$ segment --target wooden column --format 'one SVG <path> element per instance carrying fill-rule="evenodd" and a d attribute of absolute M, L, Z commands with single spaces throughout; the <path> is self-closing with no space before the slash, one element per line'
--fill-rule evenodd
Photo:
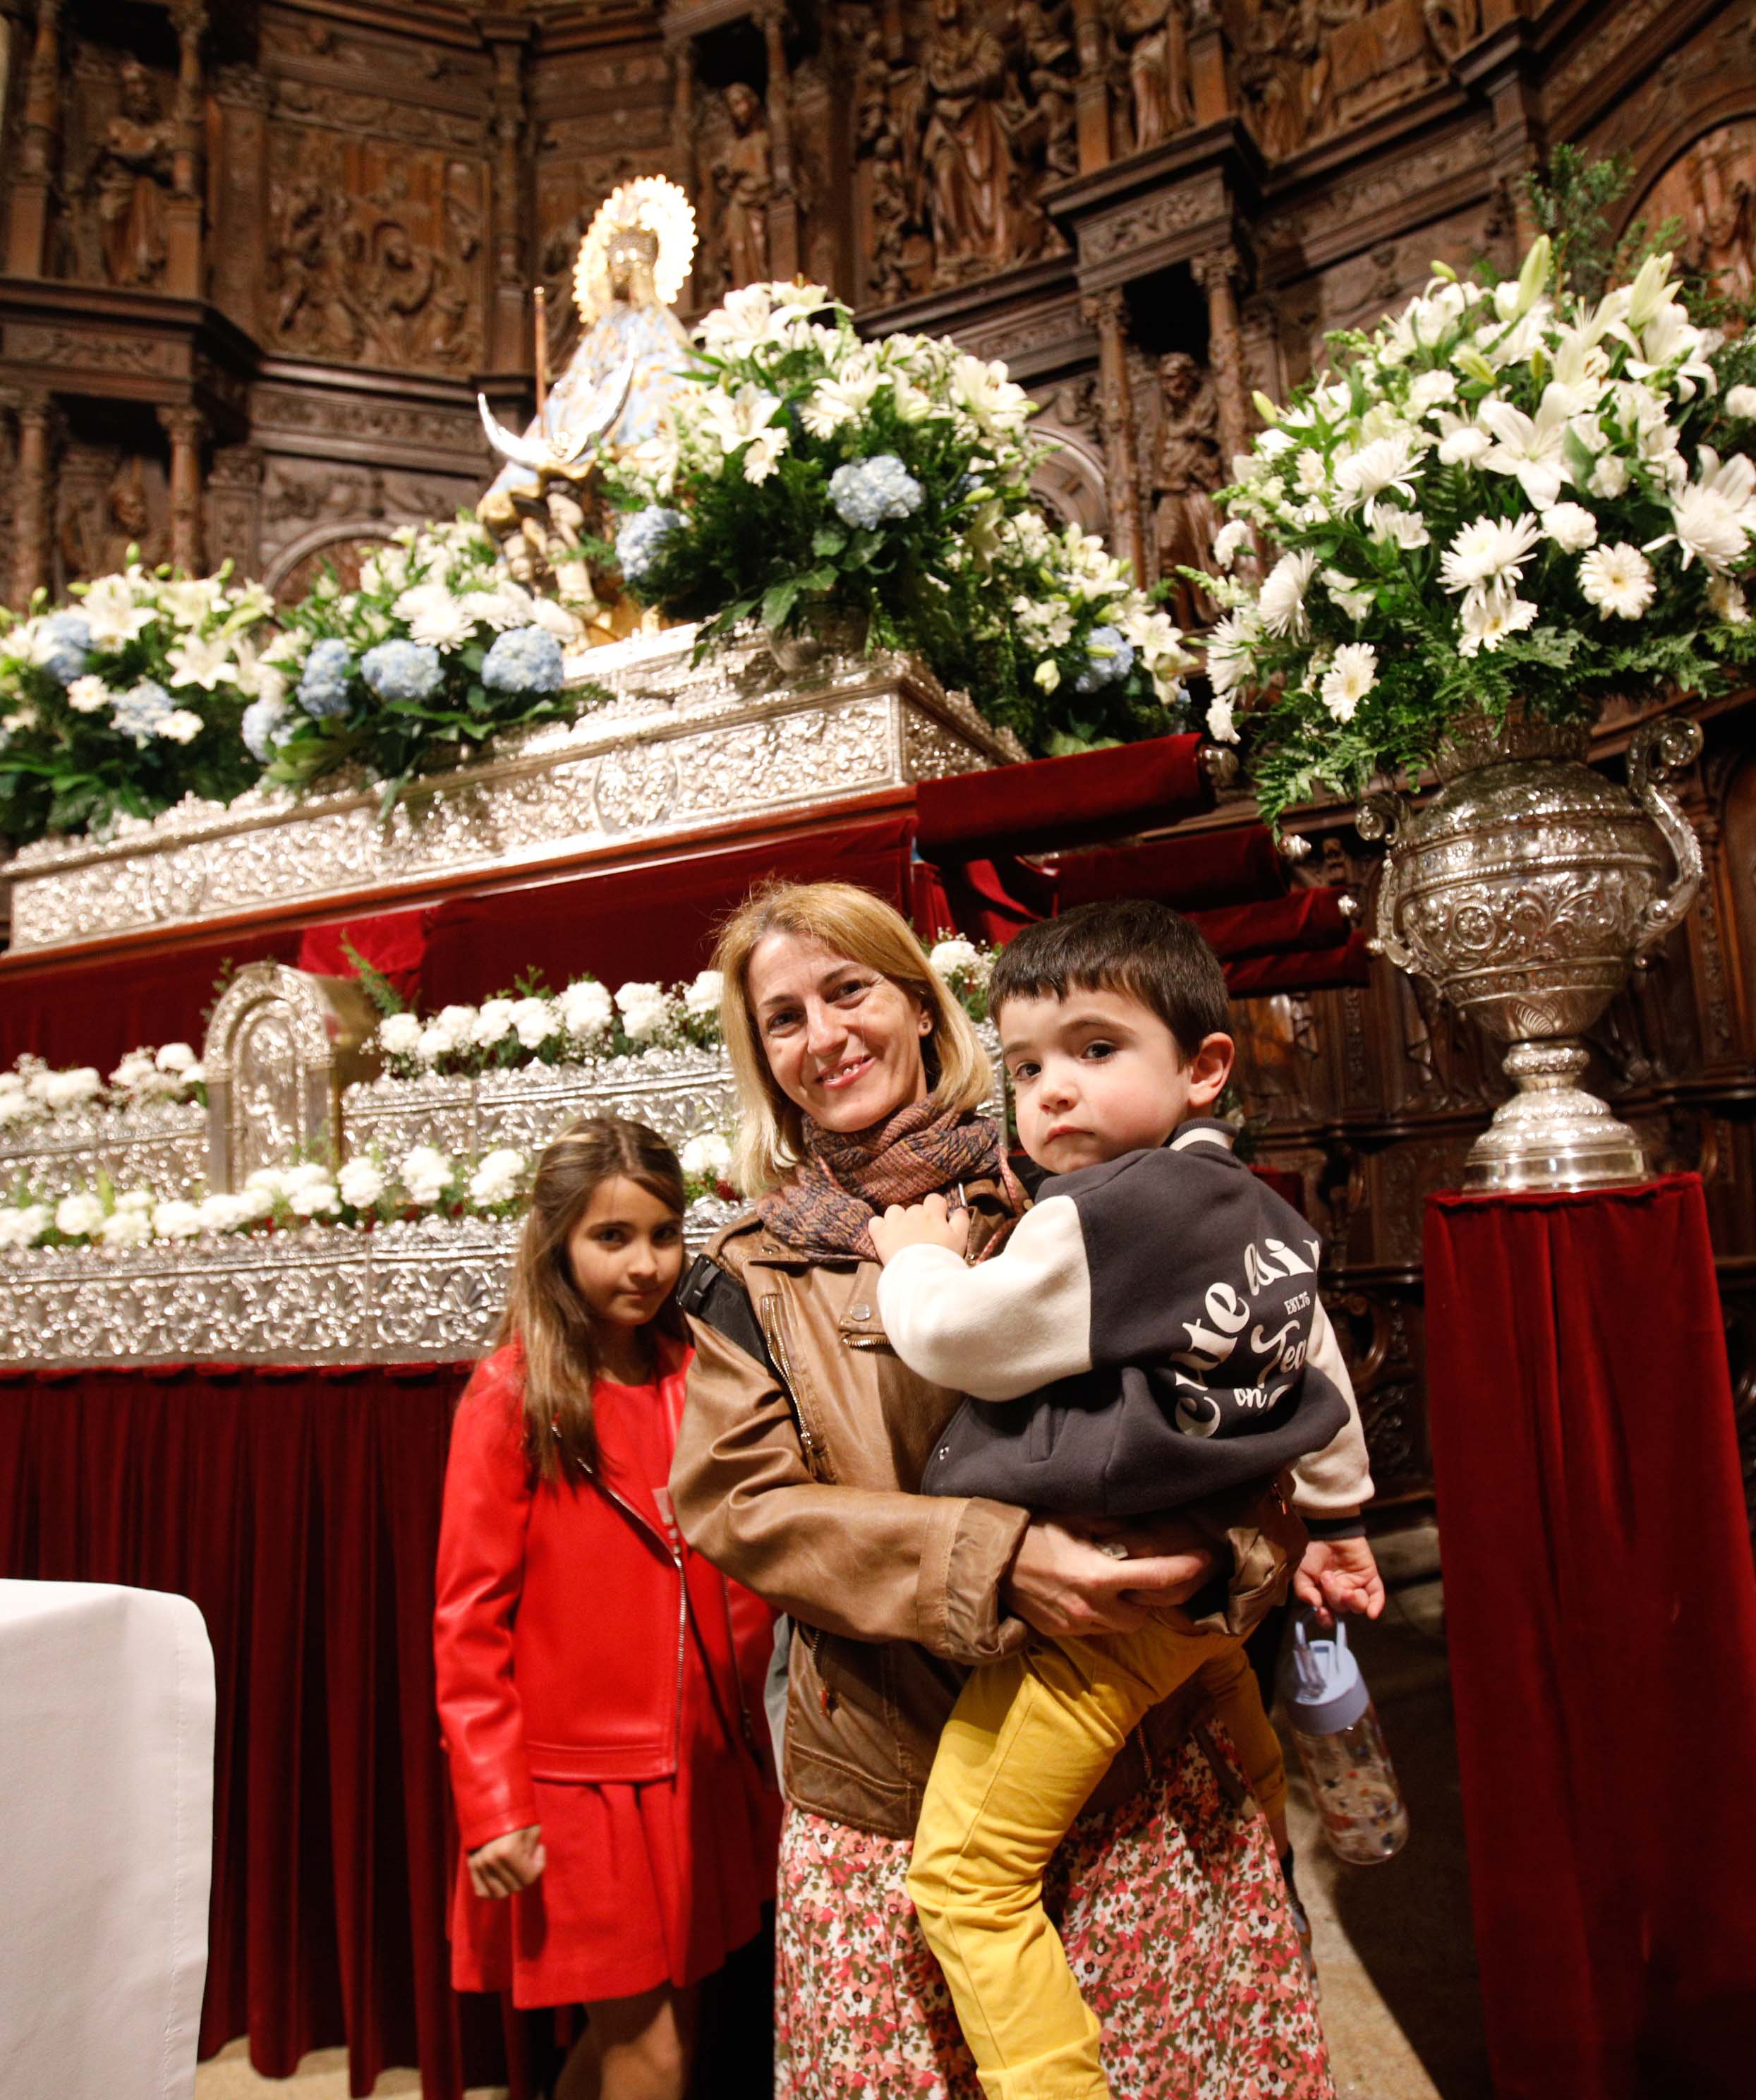
<path fill-rule="evenodd" d="M 33 42 L 26 78 L 18 164 L 11 184 L 7 262 L 8 274 L 33 278 L 46 275 L 51 202 L 59 172 L 61 137 L 59 30 L 60 0 L 38 0 Z"/>
<path fill-rule="evenodd" d="M 166 259 L 165 289 L 173 295 L 189 298 L 202 298 L 205 289 L 202 258 L 205 175 L 205 130 L 204 86 L 201 49 L 209 22 L 204 0 L 174 0 L 171 11 L 179 45 L 179 70 L 174 108 L 172 193 L 166 204 Z"/>
<path fill-rule="evenodd" d="M 765 5 L 759 8 L 757 17 L 765 38 L 767 61 L 766 105 L 770 143 L 774 192 L 768 221 L 770 266 L 776 280 L 789 280 L 798 273 L 801 245 L 793 152 L 790 75 L 784 47 L 785 5 Z"/>
<path fill-rule="evenodd" d="M 705 205 L 699 185 L 694 137 L 695 74 L 695 49 L 692 38 L 679 37 L 670 44 L 673 95 L 671 126 L 673 174 L 696 209 L 698 230 L 702 225 Z M 676 302 L 685 315 L 694 311 L 697 302 L 696 276 L 700 252 L 699 241 L 688 276 Z"/>
<path fill-rule="evenodd" d="M 493 219 L 491 245 L 495 278 L 488 334 L 488 364 L 496 373 L 522 372 L 528 368 L 532 355 L 532 332 L 527 311 L 527 283 L 530 272 L 524 228 L 532 221 L 526 208 L 524 154 L 528 129 L 523 61 L 532 33 L 532 24 L 524 17 L 499 14 L 480 17 L 480 30 L 489 45 L 495 64 L 492 111 L 489 127 L 493 152 L 492 187 Z"/>
<path fill-rule="evenodd" d="M 1108 73 L 1109 35 L 1101 0 L 1074 0 L 1074 30 L 1079 68 L 1075 105 L 1079 173 L 1088 174 L 1107 165 L 1114 156 Z"/>
<path fill-rule="evenodd" d="M 11 598 L 17 610 L 25 610 L 36 590 L 47 588 L 51 580 L 51 502 L 50 452 L 55 403 L 47 391 L 26 389 L 12 398 L 17 427 L 15 479 L 13 494 L 13 536 L 14 572 L 11 580 Z"/>
<path fill-rule="evenodd" d="M 1127 360 L 1127 311 L 1124 292 L 1118 286 L 1088 297 L 1083 302 L 1083 312 L 1099 336 L 1099 393 L 1114 550 L 1119 561 L 1132 570 L 1140 586 L 1145 586 L 1145 553 L 1141 529 L 1133 408 Z"/>
<path fill-rule="evenodd" d="M 1192 0 L 1188 34 L 1191 103 L 1195 126 L 1219 122 L 1232 113 L 1233 100 L 1225 37 L 1217 10 L 1211 0 Z"/>
<path fill-rule="evenodd" d="M 201 525 L 202 486 L 201 448 L 208 431 L 204 417 L 193 407 L 160 407 L 157 419 L 170 437 L 171 450 L 170 484 L 172 565 L 192 577 L 204 573 Z"/>
<path fill-rule="evenodd" d="M 1237 291 L 1244 273 L 1242 258 L 1235 249 L 1226 245 L 1193 259 L 1191 271 L 1206 293 L 1209 322 L 1209 364 L 1215 387 L 1220 445 L 1228 478 L 1233 457 L 1246 448 L 1248 440 L 1248 402 Z"/>

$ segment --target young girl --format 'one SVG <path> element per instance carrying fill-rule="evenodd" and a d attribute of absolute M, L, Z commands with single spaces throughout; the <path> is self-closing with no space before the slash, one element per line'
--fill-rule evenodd
<path fill-rule="evenodd" d="M 767 1782 L 757 1719 L 773 1622 L 767 1608 L 691 1551 L 675 1526 L 666 1488 L 691 1352 L 673 1295 L 683 1256 L 682 1174 L 673 1154 L 645 1126 L 608 1117 L 576 1124 L 543 1154 L 496 1348 L 479 1368 L 459 1405 L 449 1456 L 439 1557 L 435 1631 L 438 1701 L 463 1848 L 451 1921 L 453 1983 L 459 1990 L 510 1990 L 519 2008 L 585 2004 L 589 2026 L 557 2082 L 556 2100 L 681 2100 L 687 2084 L 697 1984 L 760 1930 L 761 1904 L 774 1895 L 779 1801 Z"/>

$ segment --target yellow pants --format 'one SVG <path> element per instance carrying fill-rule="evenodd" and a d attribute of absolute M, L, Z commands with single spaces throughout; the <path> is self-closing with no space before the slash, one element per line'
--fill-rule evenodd
<path fill-rule="evenodd" d="M 1238 1750 L 1264 1813 L 1273 1815 L 1285 1802 L 1285 1776 L 1280 1749 L 1238 1639 L 1153 1621 L 1134 1633 L 1066 1640 L 1035 1639 L 1021 1655 L 977 1670 L 968 1682 L 942 1736 L 919 1820 L 908 1886 L 926 1938 L 942 1966 L 987 2100 L 1107 2100 L 1097 2022 L 1084 2002 L 1042 1901 L 1043 1876 L 1051 1857 L 1132 1731 L 1152 1707 L 1198 1674 Z"/>

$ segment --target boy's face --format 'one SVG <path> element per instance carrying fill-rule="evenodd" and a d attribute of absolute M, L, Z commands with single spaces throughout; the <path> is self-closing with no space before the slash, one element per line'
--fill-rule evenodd
<path fill-rule="evenodd" d="M 1209 1111 L 1224 1088 L 1233 1057 L 1233 1039 L 1217 1032 L 1207 1037 L 1192 1057 L 1185 1060 L 1170 1028 L 1154 1012 L 1124 992 L 1074 990 L 1066 996 L 1008 999 L 997 1017 L 1005 1061 L 1013 1082 L 1019 1136 L 1031 1160 L 1053 1173 L 1063 1173 L 1110 1161 L 1131 1150 L 1158 1147 L 1188 1118 Z"/>

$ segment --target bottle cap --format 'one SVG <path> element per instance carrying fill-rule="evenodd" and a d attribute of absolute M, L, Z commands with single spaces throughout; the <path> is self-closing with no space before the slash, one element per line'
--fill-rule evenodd
<path fill-rule="evenodd" d="M 1333 1639 L 1311 1639 L 1306 1615 L 1301 1613 L 1295 1623 L 1293 1644 L 1282 1672 L 1282 1689 L 1287 1702 L 1291 1725 L 1307 1735 L 1317 1736 L 1336 1733 L 1352 1725 L 1366 1711 L 1371 1701 L 1357 1662 L 1349 1649 L 1344 1626 L 1338 1621 Z"/>

